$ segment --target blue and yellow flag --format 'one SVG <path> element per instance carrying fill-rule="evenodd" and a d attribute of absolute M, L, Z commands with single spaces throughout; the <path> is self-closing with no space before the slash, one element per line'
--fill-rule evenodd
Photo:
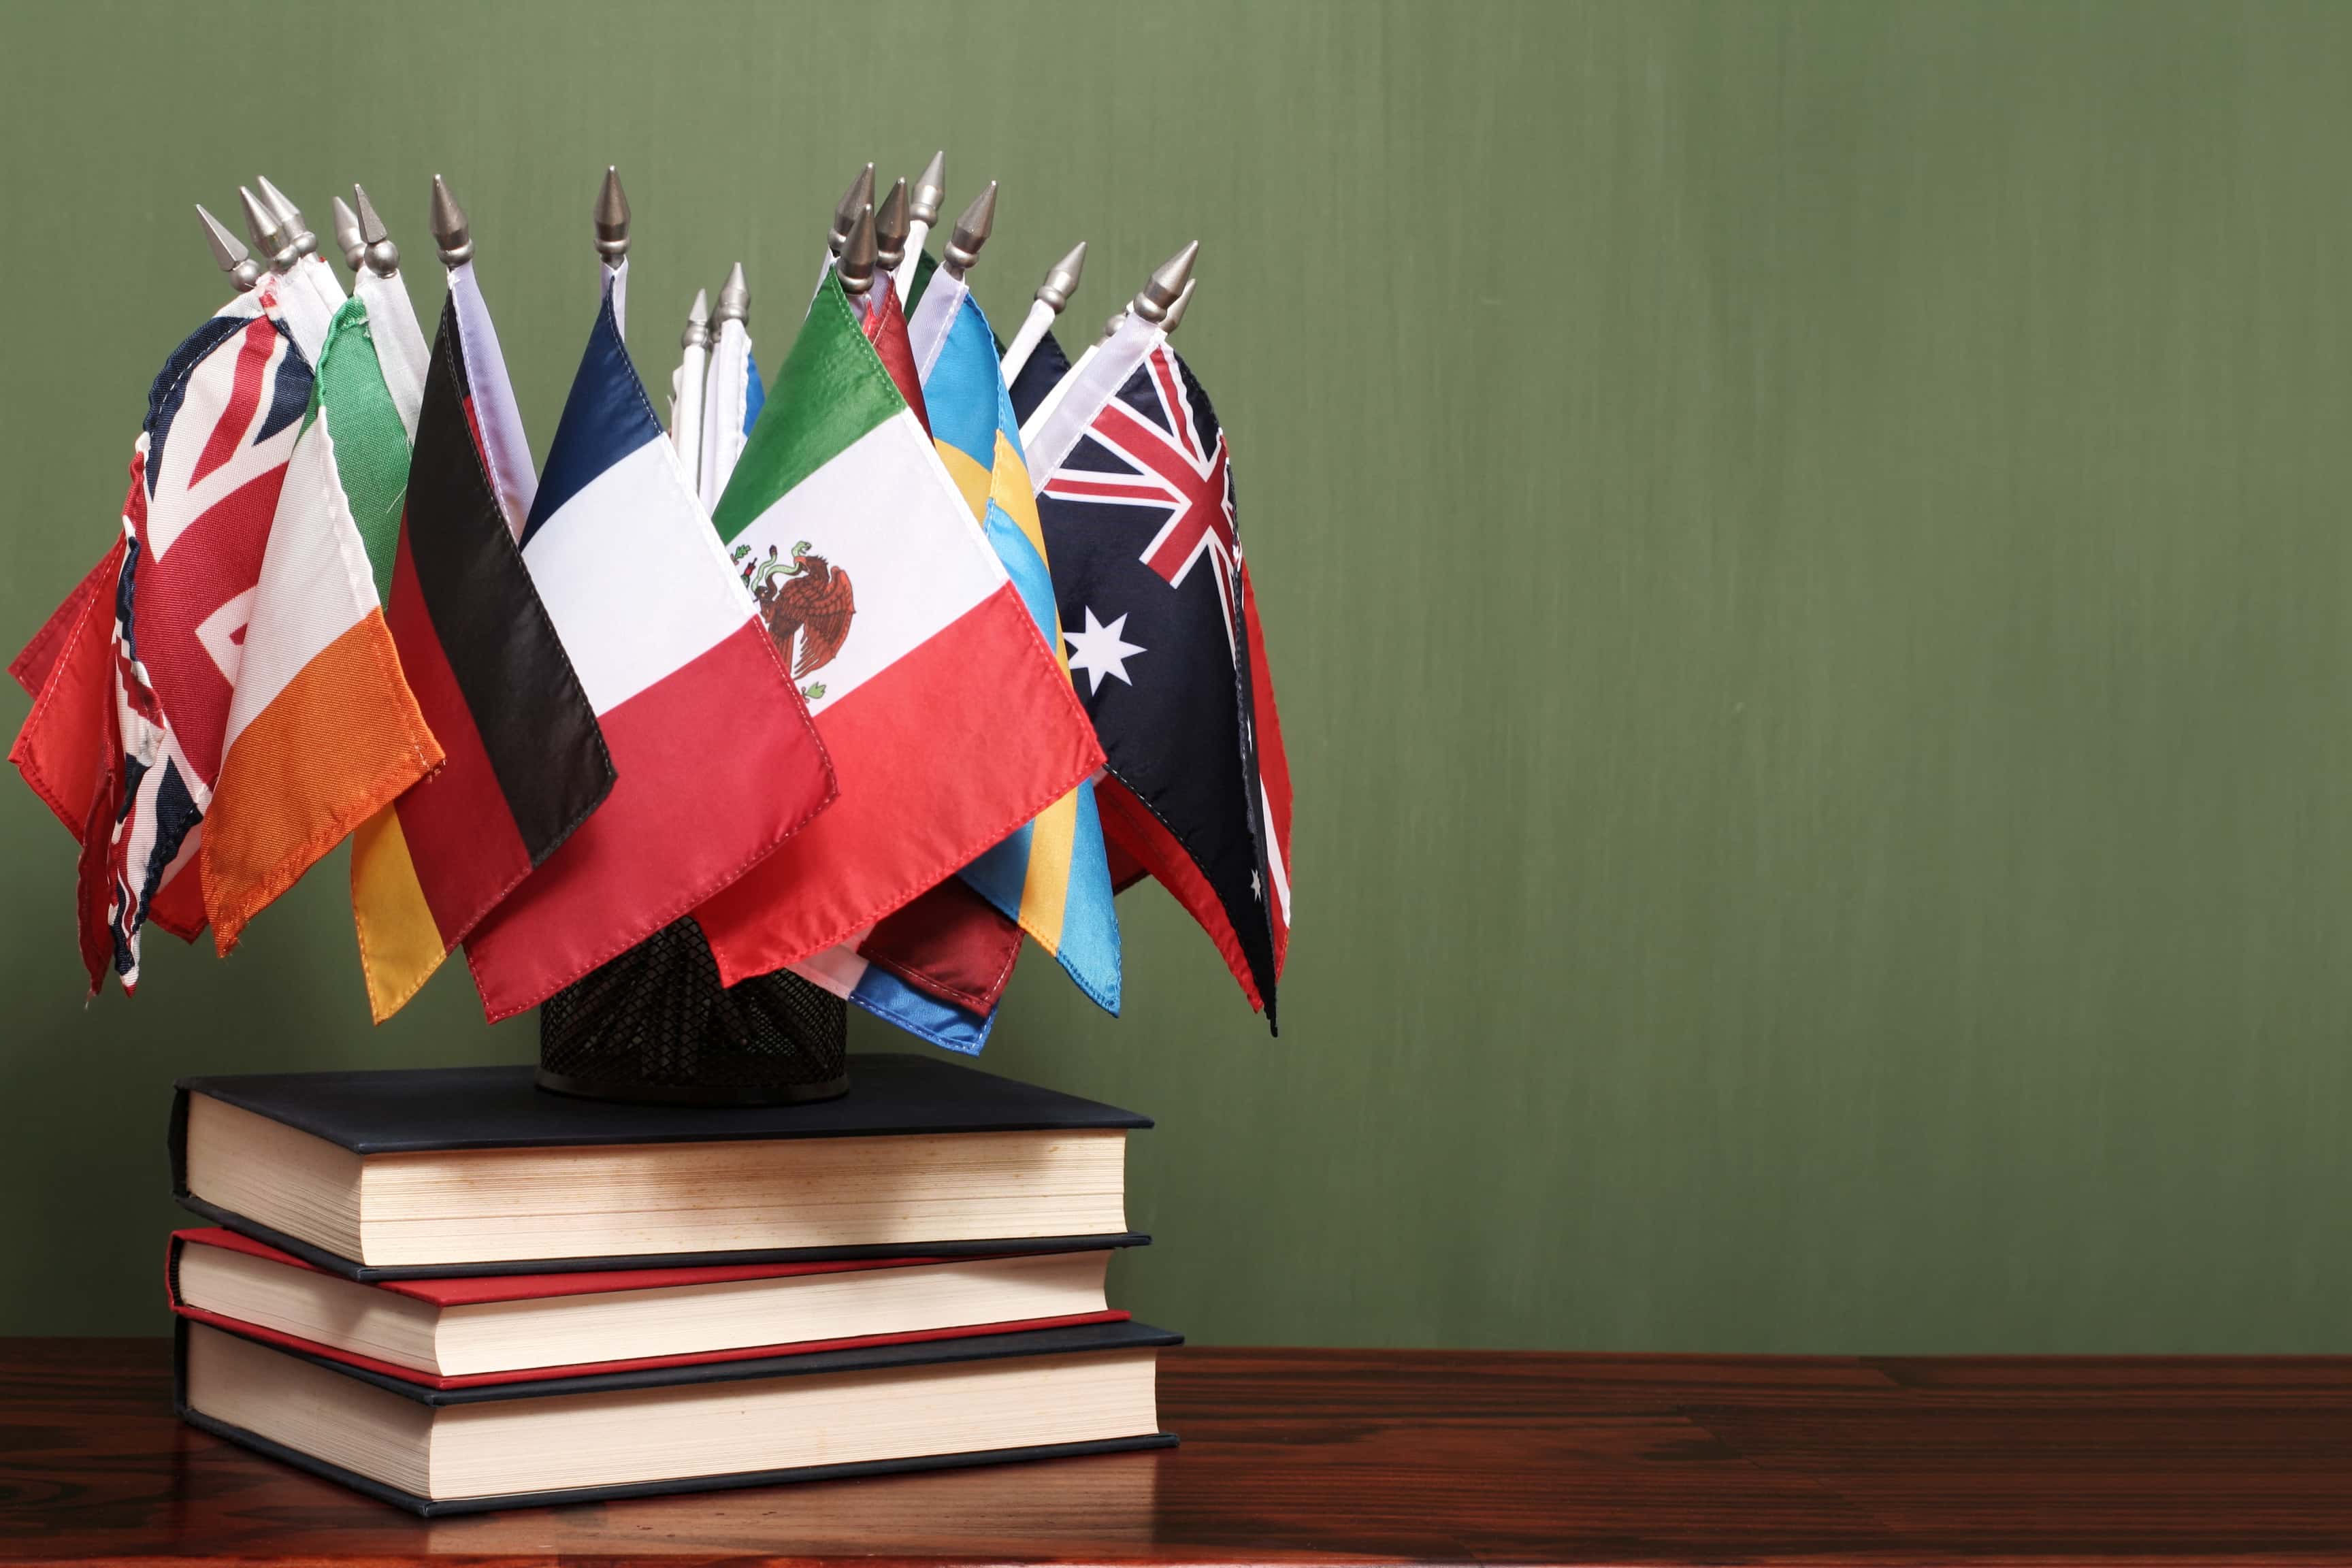
<path fill-rule="evenodd" d="M 966 294 L 922 384 L 933 436 L 942 458 L 1066 674 L 1067 662 L 1034 495 L 1020 445 L 1017 422 L 1001 374 L 994 336 L 976 302 Z M 1104 842 L 1092 782 L 1088 780 L 962 870 L 964 880 L 1052 954 L 1088 998 L 1116 1016 L 1120 1003 L 1120 943 Z"/>

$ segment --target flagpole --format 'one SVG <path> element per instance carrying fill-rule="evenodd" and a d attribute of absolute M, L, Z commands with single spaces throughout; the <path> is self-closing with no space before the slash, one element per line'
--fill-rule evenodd
<path fill-rule="evenodd" d="M 347 269 L 353 274 L 355 283 L 363 268 L 366 244 L 357 214 L 339 195 L 331 200 L 333 231 L 338 246 L 341 249 Z"/>
<path fill-rule="evenodd" d="M 315 366 L 328 334 L 331 314 L 317 291 L 295 275 L 302 258 L 282 217 L 253 194 L 249 188 L 240 185 L 239 194 L 246 226 L 257 249 L 268 258 L 268 269 L 286 283 L 273 291 L 279 316 L 305 361 Z"/>
<path fill-rule="evenodd" d="M 413 441 L 430 363 L 430 350 L 399 270 L 400 253 L 364 189 L 356 184 L 352 186 L 362 247 L 355 269 L 353 293 L 364 303 L 386 384 Z M 347 210 L 337 199 L 339 237 L 342 213 Z"/>
<path fill-rule="evenodd" d="M 681 338 L 682 360 L 672 379 L 671 438 L 682 462 L 698 465 L 701 450 L 705 380 L 711 342 L 707 290 L 698 289 Z"/>
<path fill-rule="evenodd" d="M 875 184 L 874 164 L 869 162 L 856 175 L 836 205 L 828 235 L 826 256 L 820 272 L 819 284 L 821 288 L 824 268 L 831 267 L 841 256 L 848 236 L 861 211 L 871 207 Z"/>
<path fill-rule="evenodd" d="M 257 287 L 264 268 L 260 263 L 254 260 L 247 247 L 239 241 L 200 204 L 195 204 L 195 209 L 205 229 L 207 244 L 217 265 L 228 275 L 237 293 L 247 293 Z"/>
<path fill-rule="evenodd" d="M 317 294 L 331 317 L 348 297 L 325 259 L 318 255 L 318 238 L 306 224 L 300 209 L 265 176 L 256 176 L 263 199 L 283 222 L 299 258 L 295 273 Z"/>
<path fill-rule="evenodd" d="M 908 181 L 901 176 L 876 209 L 877 265 L 881 270 L 894 276 L 905 258 L 911 225 Z"/>
<path fill-rule="evenodd" d="M 944 152 L 937 151 L 914 182 L 908 199 L 908 227 L 905 250 L 893 276 L 893 286 L 902 304 L 908 300 L 929 233 L 939 219 L 944 197 Z"/>
<path fill-rule="evenodd" d="M 612 302 L 616 327 L 625 338 L 626 257 L 629 246 L 630 208 L 615 166 L 609 165 L 593 210 L 596 249 L 603 262 L 604 276 L 610 280 Z"/>
<path fill-rule="evenodd" d="M 1024 321 L 1001 360 L 1002 375 L 1008 386 L 1015 380 L 1080 283 L 1087 245 L 1082 241 L 1051 268 L 1037 290 Z"/>
<path fill-rule="evenodd" d="M 966 279 L 992 232 L 998 195 L 998 182 L 991 181 L 958 218 L 944 247 L 939 268 L 908 321 L 908 342 L 919 375 L 927 377 L 969 289 Z"/>
<path fill-rule="evenodd" d="M 838 274 L 842 290 L 854 300 L 860 300 L 871 290 L 877 271 L 874 209 L 870 204 L 861 208 L 845 237 L 838 260 Z"/>
<path fill-rule="evenodd" d="M 741 264 L 737 261 L 721 288 L 712 322 L 713 337 L 705 380 L 701 447 L 690 463 L 705 509 L 715 509 L 746 443 L 747 384 L 751 348 L 748 329 L 750 296 Z"/>
<path fill-rule="evenodd" d="M 1187 295 L 1200 245 L 1195 239 L 1155 270 L 1126 308 L 1109 317 L 1102 341 L 1088 347 L 1034 411 L 1020 431 L 1025 451 L 1035 448 L 1045 427 L 1106 343 L 1113 340 L 1130 315 L 1165 329 L 1167 314 Z M 1052 465 L 1033 466 L 1032 479 L 1041 488 Z"/>
<path fill-rule="evenodd" d="M 457 321 L 462 372 L 473 392 L 472 405 L 487 471 L 510 531 L 519 539 L 537 494 L 537 474 L 492 322 L 473 272 L 475 250 L 467 217 L 439 174 L 433 175 L 430 226 L 440 259 L 448 274 L 449 301 Z"/>

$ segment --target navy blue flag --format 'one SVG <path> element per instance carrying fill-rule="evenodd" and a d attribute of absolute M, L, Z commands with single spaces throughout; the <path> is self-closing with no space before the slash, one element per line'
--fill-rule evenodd
<path fill-rule="evenodd" d="M 1234 492 L 1225 440 L 1211 402 L 1164 338 L 1153 346 L 1051 474 L 1039 474 L 1038 503 L 1072 676 L 1107 754 L 1107 775 L 1097 790 L 1107 837 L 1168 888 L 1210 934 L 1250 1001 L 1275 1020 L 1276 984 L 1288 944 L 1291 790 L 1263 644 L 1236 527 Z M 1013 392 L 1024 419 L 1062 374 L 1067 362 L 1051 336 L 1039 345 Z"/>

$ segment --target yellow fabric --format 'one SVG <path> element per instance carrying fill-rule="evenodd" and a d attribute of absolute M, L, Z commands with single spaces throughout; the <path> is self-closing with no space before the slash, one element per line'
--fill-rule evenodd
<path fill-rule="evenodd" d="M 986 504 L 991 495 L 992 474 L 963 452 L 942 441 L 935 441 L 935 447 L 977 522 L 984 520 Z"/>
<path fill-rule="evenodd" d="M 416 874 L 394 806 L 387 805 L 358 828 L 352 836 L 352 897 L 362 961 L 373 1020 L 381 1024 L 404 1005 L 438 968 L 449 951 L 436 925 Z"/>

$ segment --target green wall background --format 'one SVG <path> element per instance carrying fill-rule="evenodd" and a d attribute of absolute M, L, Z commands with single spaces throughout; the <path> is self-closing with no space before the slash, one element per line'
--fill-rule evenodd
<path fill-rule="evenodd" d="M 1201 936 L 1155 889 L 1125 900 L 1130 1016 L 1102 1019 L 1043 961 L 1024 965 L 985 1064 L 1156 1113 L 1135 1149 L 1134 1215 L 1159 1243 L 1122 1267 L 1124 1302 L 1206 1341 L 1875 1351 L 2352 1351 L 2347 1035 L 2352 1021 L 2352 442 L 2351 9 L 2282 5 L 1642 4 L 130 5 L 0 8 L 0 279 L 14 300 L 0 353 L 0 627 L 13 648 L 108 543 L 148 378 L 221 293 L 188 207 L 265 170 L 320 220 L 339 182 L 363 180 L 398 231 L 422 313 L 438 308 L 424 195 L 437 169 L 466 200 L 523 403 L 544 445 L 593 310 L 587 211 L 604 163 L 621 165 L 635 205 L 634 337 L 649 383 L 665 384 L 686 300 L 741 258 L 772 364 L 842 183 L 868 156 L 890 176 L 948 147 L 954 207 L 991 175 L 1005 189 L 978 289 L 1008 326 L 1047 262 L 1079 237 L 1094 246 L 1075 320 L 1097 322 L 1177 243 L 1202 238 L 1202 289 L 1183 341 L 1236 438 L 1246 528 L 1298 779 L 1297 936 L 1278 1042 L 1265 1038 Z M 68 839 L 15 782 L 0 789 L 0 1185 L 10 1200 L 0 1331 L 158 1332 L 167 1085 L 181 1072 L 528 1058 L 531 1028 L 488 1029 L 457 971 L 383 1030 L 367 1025 L 338 856 L 258 923 L 233 962 L 154 937 L 144 994 L 83 1005 L 74 965 Z"/>

